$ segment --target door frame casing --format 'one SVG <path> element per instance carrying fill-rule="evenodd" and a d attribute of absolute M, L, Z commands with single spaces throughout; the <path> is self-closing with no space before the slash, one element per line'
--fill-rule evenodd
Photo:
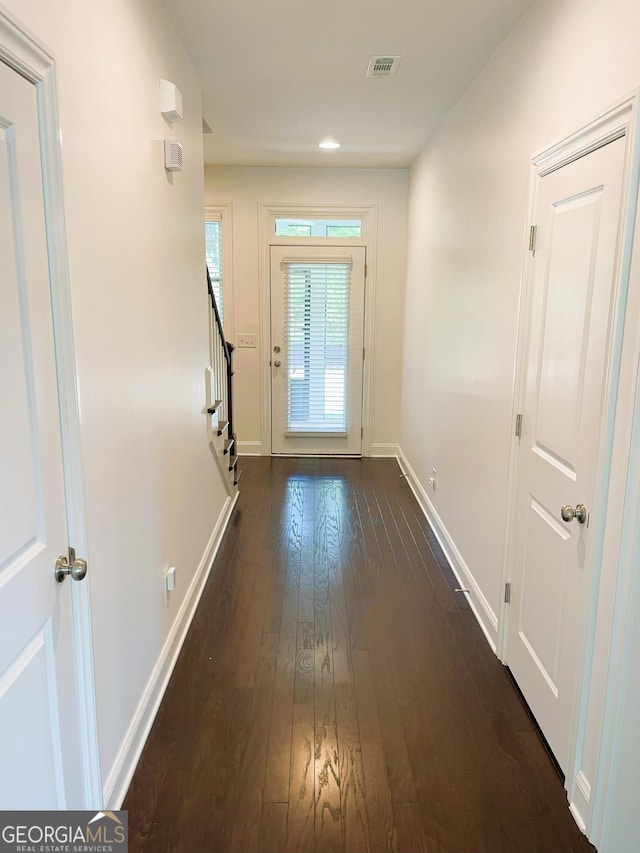
<path fill-rule="evenodd" d="M 373 402 L 373 371 L 374 341 L 377 223 L 377 205 L 277 204 L 259 203 L 259 265 L 260 309 L 261 417 L 261 455 L 272 455 L 271 430 L 271 270 L 271 247 L 279 245 L 298 245 L 345 246 L 363 246 L 366 251 L 364 325 L 364 346 L 366 355 L 363 367 L 362 438 L 362 456 L 371 456 Z M 360 219 L 362 223 L 362 238 L 297 238 L 275 236 L 275 218 L 303 218 Z"/>
<path fill-rule="evenodd" d="M 569 136 L 531 157 L 529 200 L 524 239 L 516 350 L 503 574 L 503 585 L 510 581 L 515 552 L 515 536 L 519 440 L 515 434 L 516 415 L 523 411 L 529 339 L 531 279 L 530 227 L 536 224 L 538 181 L 542 177 L 622 136 L 626 141 L 620 227 L 613 292 L 614 311 L 609 336 L 604 394 L 594 486 L 594 504 L 591 510 L 592 540 L 585 584 L 585 594 L 579 632 L 579 656 L 576 662 L 577 677 L 570 728 L 569 758 L 565 782 L 571 811 L 580 828 L 594 841 L 600 830 L 592 822 L 594 801 L 606 794 L 606 780 L 602 777 L 600 758 L 595 778 L 589 780 L 583 771 L 587 729 L 595 725 L 601 744 L 606 737 L 603 707 L 615 685 L 597 683 L 594 661 L 596 656 L 610 660 L 613 647 L 604 648 L 607 633 L 602 630 L 602 623 L 612 619 L 611 594 L 616 584 L 616 577 L 602 578 L 602 565 L 617 567 L 620 555 L 620 536 L 611 535 L 612 523 L 618 530 L 619 522 L 612 511 L 612 497 L 619 490 L 623 495 L 630 438 L 629 410 L 633 408 L 619 382 L 634 354 L 624 347 L 634 234 L 640 163 L 640 135 L 638 131 L 638 92 L 634 92 Z M 501 603 L 497 656 L 508 666 L 509 660 L 507 642 L 508 634 L 509 603 Z"/>
<path fill-rule="evenodd" d="M 80 433 L 80 416 L 74 342 L 67 247 L 56 87 L 55 60 L 53 54 L 10 14 L 0 7 L 0 60 L 34 84 L 37 97 L 44 194 L 44 206 L 59 406 L 68 540 L 80 555 L 88 555 L 86 517 Z M 79 736 L 83 766 L 84 809 L 101 809 L 103 801 L 100 767 L 92 641 L 89 573 L 84 582 L 71 584 L 73 624 L 72 629 L 78 702 Z"/>

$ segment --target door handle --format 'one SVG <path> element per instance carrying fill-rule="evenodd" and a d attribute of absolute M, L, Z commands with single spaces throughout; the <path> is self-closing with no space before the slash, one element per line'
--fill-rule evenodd
<path fill-rule="evenodd" d="M 67 556 L 63 555 L 59 556 L 56 561 L 54 573 L 56 582 L 62 583 L 69 574 L 73 580 L 78 581 L 83 580 L 87 572 L 87 563 L 84 559 L 76 558 L 75 548 L 69 547 Z"/>
<path fill-rule="evenodd" d="M 587 520 L 588 515 L 586 507 L 583 503 L 578 503 L 575 508 L 569 505 L 562 506 L 561 511 L 561 516 L 564 522 L 570 522 L 575 518 L 580 524 L 584 524 Z"/>
<path fill-rule="evenodd" d="M 281 361 L 279 360 L 275 360 L 273 363 L 274 367 L 280 367 L 281 365 Z"/>

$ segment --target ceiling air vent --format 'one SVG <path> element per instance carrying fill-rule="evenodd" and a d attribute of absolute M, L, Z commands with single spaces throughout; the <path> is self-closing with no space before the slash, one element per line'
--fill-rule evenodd
<path fill-rule="evenodd" d="M 400 60 L 401 56 L 386 56 L 375 56 L 370 59 L 366 75 L 367 78 L 380 77 L 391 77 L 395 76 Z"/>

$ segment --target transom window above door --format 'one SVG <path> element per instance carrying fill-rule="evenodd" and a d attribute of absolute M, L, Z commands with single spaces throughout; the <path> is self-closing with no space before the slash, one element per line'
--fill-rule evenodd
<path fill-rule="evenodd" d="M 325 238 L 333 239 L 338 238 L 362 238 L 362 219 L 308 218 L 274 218 L 275 226 L 275 236 L 280 237 Z"/>

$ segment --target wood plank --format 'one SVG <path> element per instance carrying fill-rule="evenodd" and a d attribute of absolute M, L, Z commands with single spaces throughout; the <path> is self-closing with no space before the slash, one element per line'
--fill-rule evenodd
<path fill-rule="evenodd" d="M 315 793 L 315 842 L 314 849 L 320 853 L 333 853 L 344 849 L 342 839 L 343 834 L 340 793 L 340 765 L 336 726 L 315 725 L 314 765 Z"/>
<path fill-rule="evenodd" d="M 371 849 L 377 853 L 398 853 L 398 839 L 381 730 L 373 684 L 370 659 L 367 651 L 353 652 L 354 680 L 357 704 L 364 776 L 365 782 L 369 833 Z"/>
<path fill-rule="evenodd" d="M 342 536 L 345 531 L 341 526 L 339 502 L 332 504 L 328 502 L 327 519 L 328 557 L 332 561 L 329 575 L 336 716 L 336 725 L 339 750 L 340 784 L 340 802 L 342 823 L 343 849 L 359 853 L 371 850 L 370 844 L 362 756 L 347 615 L 343 584 L 342 562 L 340 558 L 342 551 Z"/>
<path fill-rule="evenodd" d="M 299 589 L 298 622 L 314 622 L 314 567 L 315 553 L 314 548 L 317 520 L 315 516 L 315 490 L 313 482 L 305 481 L 303 485 L 304 505 L 303 510 L 301 540 L 301 554 L 299 574 Z"/>
<path fill-rule="evenodd" d="M 395 821 L 397 826 L 399 850 L 403 853 L 446 853 L 440 846 L 432 841 L 427 843 L 422 823 L 420 806 L 416 803 L 395 803 L 394 807 Z"/>
<path fill-rule="evenodd" d="M 263 789 L 268 750 L 278 642 L 278 635 L 268 634 L 261 645 L 254 690 L 252 691 L 251 708 L 245 732 L 245 749 L 239 772 L 226 781 L 228 796 L 228 813 L 231 817 L 228 829 L 229 849 L 257 853 L 259 847 Z"/>
<path fill-rule="evenodd" d="M 286 853 L 306 853 L 315 849 L 315 761 L 314 756 L 315 742 L 313 706 L 300 705 L 295 707 L 292 730 L 290 783 L 288 794 L 288 817 Z"/>
<path fill-rule="evenodd" d="M 336 723 L 335 698 L 335 687 L 333 667 L 333 646 L 330 605 L 329 560 L 326 551 L 326 506 L 323 494 L 319 489 L 316 495 L 317 519 L 314 531 L 314 601 L 315 647 L 314 659 L 315 669 L 314 689 L 315 721 L 316 727 L 334 727 Z"/>
<path fill-rule="evenodd" d="M 312 649 L 302 648 L 296 649 L 296 664 L 294 694 L 294 704 L 313 704 L 314 700 L 314 653 Z"/>
<path fill-rule="evenodd" d="M 287 800 L 289 784 L 289 774 L 296 660 L 297 608 L 297 589 L 290 587 L 286 592 L 279 638 L 268 753 L 263 796 L 264 802 L 283 802 Z"/>
<path fill-rule="evenodd" d="M 395 692 L 392 686 L 394 682 L 388 655 L 381 648 L 376 648 L 374 655 L 374 663 L 371 667 L 371 678 L 379 720 L 380 734 L 383 746 L 391 796 L 394 802 L 417 802 L 417 796 L 399 708 Z"/>
<path fill-rule="evenodd" d="M 288 803 L 266 803 L 263 808 L 260 825 L 258 853 L 282 853 L 286 850 L 287 836 Z"/>
<path fill-rule="evenodd" d="M 296 665 L 298 621 L 298 592 L 299 574 L 303 543 L 303 526 L 304 498 L 303 483 L 295 477 L 290 482 L 287 490 L 286 537 L 286 568 L 280 626 L 268 753 L 263 796 L 263 802 L 286 802 L 288 797 Z"/>
<path fill-rule="evenodd" d="M 314 700 L 314 622 L 298 622 L 297 631 L 296 658 L 296 665 L 294 695 L 294 704 L 313 704 Z"/>

